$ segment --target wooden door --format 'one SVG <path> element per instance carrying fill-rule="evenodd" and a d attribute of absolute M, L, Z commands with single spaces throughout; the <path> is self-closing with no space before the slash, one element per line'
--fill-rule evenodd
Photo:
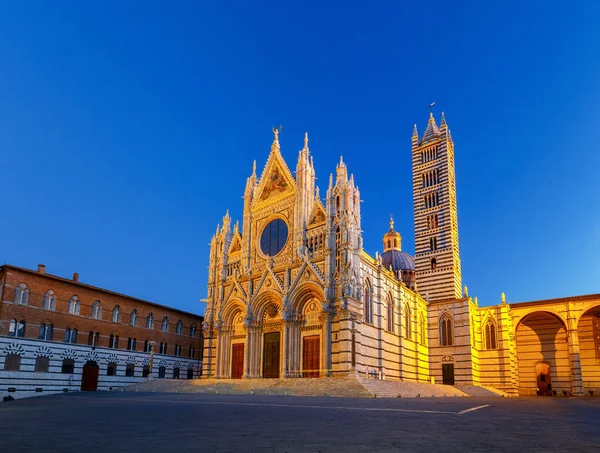
<path fill-rule="evenodd" d="M 551 376 L 550 369 L 550 365 L 546 363 L 539 363 L 536 365 L 537 387 L 537 395 L 544 395 L 551 396 L 552 394 Z"/>
<path fill-rule="evenodd" d="M 241 379 L 243 375 L 244 355 L 244 346 L 243 342 L 238 344 L 232 344 L 232 379 Z"/>
<path fill-rule="evenodd" d="M 454 364 L 442 364 L 442 370 L 443 384 L 448 385 L 454 385 L 455 381 L 454 376 Z"/>
<path fill-rule="evenodd" d="M 303 378 L 319 378 L 320 362 L 320 336 L 312 336 L 304 337 L 303 342 Z"/>
<path fill-rule="evenodd" d="M 279 378 L 280 374 L 280 332 L 274 332 L 272 333 L 268 333 L 264 335 L 263 369 L 263 378 Z"/>
<path fill-rule="evenodd" d="M 96 391 L 98 382 L 99 371 L 99 367 L 95 361 L 88 361 L 83 367 L 82 372 L 81 391 Z"/>

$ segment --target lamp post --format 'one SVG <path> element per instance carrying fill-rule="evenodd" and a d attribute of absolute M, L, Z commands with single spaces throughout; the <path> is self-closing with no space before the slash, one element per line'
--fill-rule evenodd
<path fill-rule="evenodd" d="M 155 341 L 151 341 L 149 342 L 150 352 L 150 359 L 149 364 L 150 372 L 148 376 L 148 380 L 153 380 L 153 347 L 155 343 Z"/>

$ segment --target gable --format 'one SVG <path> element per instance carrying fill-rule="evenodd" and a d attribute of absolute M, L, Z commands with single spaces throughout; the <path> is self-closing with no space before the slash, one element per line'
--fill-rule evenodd
<path fill-rule="evenodd" d="M 256 203 L 263 203 L 269 201 L 275 200 L 284 196 L 295 193 L 295 181 L 290 171 L 277 148 L 275 148 L 270 155 L 264 170 L 256 193 L 255 200 Z"/>
<path fill-rule="evenodd" d="M 320 200 L 318 200 L 314 207 L 313 212 L 309 218 L 308 226 L 311 227 L 320 225 L 325 223 L 326 217 L 324 208 Z"/>

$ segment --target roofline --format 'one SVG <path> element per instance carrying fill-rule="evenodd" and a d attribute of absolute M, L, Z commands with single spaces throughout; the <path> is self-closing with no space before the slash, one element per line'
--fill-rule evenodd
<path fill-rule="evenodd" d="M 170 307 L 154 302 L 141 299 L 131 296 L 106 289 L 83 283 L 51 274 L 38 272 L 30 269 L 20 267 L 5 263 L 4 265 L 0 266 L 0 271 L 4 270 L 5 268 L 14 270 L 59 281 L 84 288 L 102 292 L 108 294 L 117 296 L 155 306 L 159 308 L 169 310 L 190 316 L 204 319 L 204 316 L 188 312 L 175 308 Z"/>
<path fill-rule="evenodd" d="M 542 305 L 544 305 L 555 303 L 574 302 L 593 300 L 600 300 L 600 294 L 589 294 L 587 295 L 569 296 L 561 298 L 547 299 L 533 301 L 517 302 L 514 303 L 510 302 L 509 304 L 511 307 L 516 306 Z"/>

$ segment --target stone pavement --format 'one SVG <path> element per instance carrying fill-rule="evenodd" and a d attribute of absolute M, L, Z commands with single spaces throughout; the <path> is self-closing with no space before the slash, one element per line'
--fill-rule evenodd
<path fill-rule="evenodd" d="M 149 451 L 154 452 L 363 452 L 383 451 L 388 452 L 593 452 L 600 451 L 600 398 L 430 398 L 396 399 L 351 398 L 115 392 L 99 392 L 57 395 L 0 403 L 0 434 L 2 438 L 2 451 L 13 452 Z"/>

